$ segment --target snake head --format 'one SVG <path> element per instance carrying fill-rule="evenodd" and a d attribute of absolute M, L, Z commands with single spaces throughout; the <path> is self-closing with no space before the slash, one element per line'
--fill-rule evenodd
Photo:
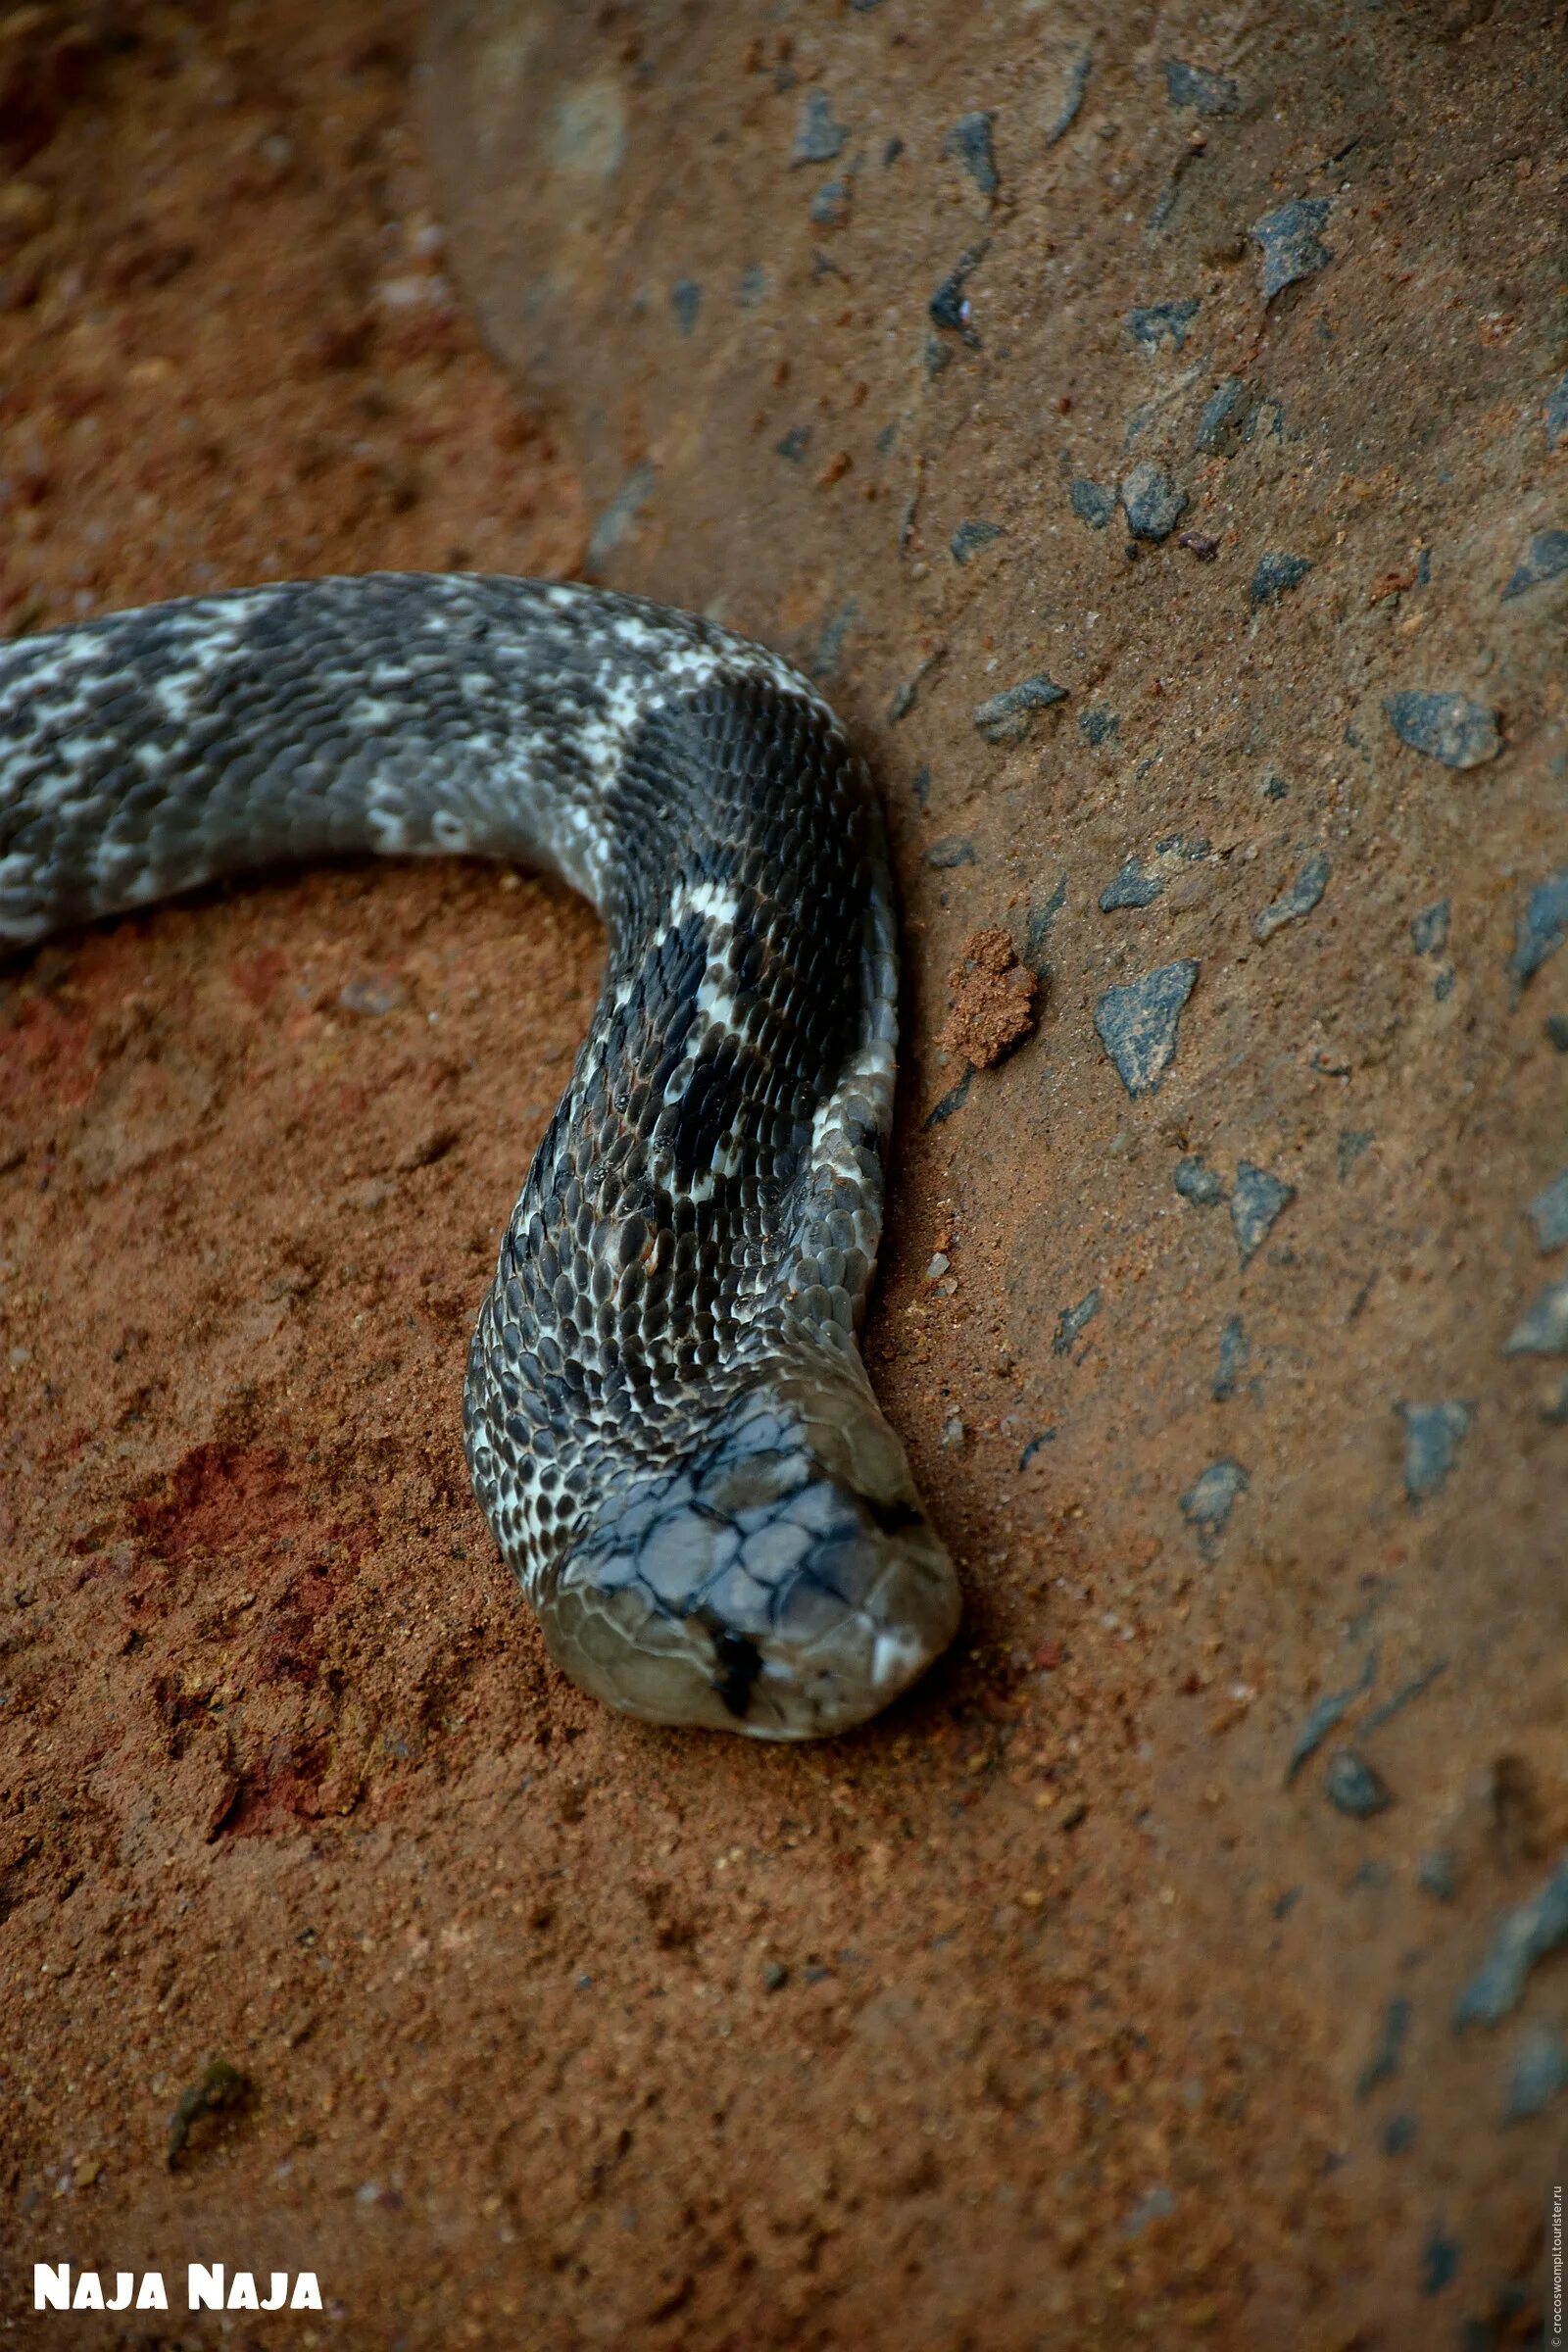
<path fill-rule="evenodd" d="M 581 1687 L 618 1710 L 654 1722 L 708 1725 L 776 1741 L 836 1735 L 868 1719 L 918 1678 L 954 1638 L 961 1606 L 952 1560 L 922 1512 L 900 1443 L 880 1413 L 858 1366 L 831 1360 L 775 1376 L 735 1396 L 701 1447 L 675 1473 L 639 1475 L 610 1496 L 536 1603 L 552 1654 Z"/>

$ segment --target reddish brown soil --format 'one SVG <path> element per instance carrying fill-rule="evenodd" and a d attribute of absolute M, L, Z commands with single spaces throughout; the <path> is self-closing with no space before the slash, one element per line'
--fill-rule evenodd
<path fill-rule="evenodd" d="M 1049 1144 L 996 1180 L 985 1127 L 917 1126 L 941 1090 L 935 976 L 920 988 L 922 1102 L 910 1104 L 870 1361 L 967 1581 L 966 1636 L 912 1702 L 858 1740 L 798 1753 L 627 1727 L 579 1698 L 552 1669 L 468 1496 L 457 1431 L 465 1344 L 504 1217 L 589 1014 L 601 947 L 593 918 L 553 885 L 457 865 L 350 869 L 258 884 L 57 943 L 0 974 L 0 2337 L 38 2344 L 691 2347 L 899 2346 L 899 2352 L 1211 2343 L 1427 2344 L 1410 2276 L 1415 2232 L 1466 2232 L 1470 2312 L 1537 2259 L 1540 2183 L 1493 2165 L 1470 2209 L 1407 2206 L 1348 2102 L 1378 2022 L 1393 1927 L 1358 1923 L 1311 1999 L 1291 1984 L 1293 1886 L 1350 1884 L 1344 1824 L 1302 1811 L 1279 1851 L 1277 1759 L 1317 1687 L 1270 1646 L 1284 1604 L 1152 1569 L 1164 1539 L 1095 1554 L 1096 1456 L 1057 1471 L 1036 1446 L 1062 1368 L 1017 1362 L 1042 1298 L 1009 1296 L 1018 1236 L 1055 1242 Z M 572 570 L 588 536 L 575 477 L 479 348 L 447 283 L 411 101 L 408 8 L 371 0 L 182 7 L 128 4 L 0 26 L 0 124 L 21 174 L 0 203 L 0 625 L 15 633 L 147 599 L 295 573 L 395 566 Z M 1514 1843 L 1450 1977 L 1485 1947 L 1489 1911 L 1530 1891 L 1560 1830 L 1544 1711 L 1514 1738 Z M 161 2320 L 32 2319 L 31 2263 L 165 2270 L 176 2311 Z M 184 2320 L 186 2261 L 318 2273 L 320 2321 Z M 248 2084 L 169 2160 L 172 2112 L 215 2060 Z M 1365 1837 L 1407 1879 L 1426 1829 L 1400 1814 Z M 1458 2054 L 1447 2077 L 1492 2113 L 1494 2059 Z M 910 938 L 962 939 L 929 876 Z M 1021 1132 L 1019 1054 L 987 1114 Z M 1172 1493 L 1190 1468 L 1190 1432 L 1161 1468 Z M 1245 1727 L 1272 1704 L 1262 1765 Z"/>

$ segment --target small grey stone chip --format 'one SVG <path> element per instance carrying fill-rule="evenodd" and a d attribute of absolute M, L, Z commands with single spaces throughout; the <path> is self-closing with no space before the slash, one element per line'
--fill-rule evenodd
<path fill-rule="evenodd" d="M 944 153 L 957 160 L 987 199 L 995 196 L 1000 186 L 992 143 L 994 118 L 990 113 L 976 111 L 965 115 L 950 129 L 943 143 Z"/>
<path fill-rule="evenodd" d="M 1133 341 L 1150 354 L 1155 354 L 1163 343 L 1168 343 L 1178 354 L 1184 346 L 1190 326 L 1200 308 L 1200 298 L 1193 297 L 1134 308 L 1128 315 L 1125 325 Z"/>
<path fill-rule="evenodd" d="M 1496 710 L 1471 701 L 1462 694 L 1404 691 L 1386 698 L 1384 708 L 1397 737 L 1409 747 L 1454 769 L 1468 769 L 1495 759 L 1502 749 Z"/>
<path fill-rule="evenodd" d="M 1267 604 L 1278 606 L 1282 595 L 1299 585 L 1313 568 L 1311 561 L 1298 555 L 1276 551 L 1266 553 L 1259 558 L 1250 584 L 1250 603 L 1254 609 Z"/>
<path fill-rule="evenodd" d="M 950 549 L 955 562 L 960 565 L 966 564 L 972 556 L 1004 535 L 1002 526 L 983 519 L 966 519 L 959 522 L 950 538 Z"/>
<path fill-rule="evenodd" d="M 834 120 L 830 98 L 821 90 L 811 90 L 805 97 L 791 155 L 791 166 L 831 161 L 841 152 L 848 136 L 847 126 Z"/>
<path fill-rule="evenodd" d="M 1440 1491 L 1453 1467 L 1462 1442 L 1472 1424 L 1474 1408 L 1469 1403 L 1451 1399 L 1426 1403 L 1399 1402 L 1396 1409 L 1404 1424 L 1405 1435 L 1403 1474 L 1406 1497 L 1414 1505 Z"/>
<path fill-rule="evenodd" d="M 1318 853 L 1304 864 L 1285 892 L 1257 915 L 1254 922 L 1254 933 L 1259 942 L 1265 941 L 1287 922 L 1303 918 L 1315 908 L 1322 899 L 1331 868 L 1327 856 Z"/>
<path fill-rule="evenodd" d="M 1266 304 L 1287 287 L 1324 268 L 1335 256 L 1321 241 L 1319 232 L 1324 228 L 1334 208 L 1330 199 L 1303 199 L 1277 209 L 1255 220 L 1249 233 L 1260 249 L 1263 260 L 1262 294 Z"/>
<path fill-rule="evenodd" d="M 1536 1230 L 1538 1247 L 1542 1252 L 1548 1252 L 1568 1244 L 1568 1169 L 1557 1178 L 1530 1202 L 1528 1212 Z"/>
<path fill-rule="evenodd" d="M 1542 1292 L 1503 1344 L 1502 1354 L 1568 1355 L 1568 1276 L 1564 1276 Z"/>
<path fill-rule="evenodd" d="M 1568 2044 L 1559 2031 L 1543 2021 L 1528 2028 L 1519 2045 L 1511 2072 L 1503 2122 L 1512 2123 L 1539 2115 L 1568 2084 Z"/>
<path fill-rule="evenodd" d="M 1106 990 L 1096 1003 L 1095 1019 L 1100 1036 L 1130 1096 L 1135 1100 L 1156 1090 L 1175 1054 L 1180 1016 L 1199 975 L 1199 964 L 1190 958 L 1160 966 L 1136 982 Z"/>
<path fill-rule="evenodd" d="M 1024 740 L 1036 713 L 1067 698 L 1066 691 L 1044 673 L 1036 673 L 975 707 L 972 715 L 975 727 L 989 743 L 1010 746 Z"/>
<path fill-rule="evenodd" d="M 1558 577 L 1568 570 L 1568 530 L 1554 529 L 1536 534 L 1530 540 L 1523 556 L 1501 593 L 1501 601 L 1511 601 L 1536 587 Z"/>
<path fill-rule="evenodd" d="M 1368 1818 L 1389 1808 L 1394 1800 L 1391 1790 L 1376 1770 L 1352 1749 L 1345 1748 L 1337 1751 L 1330 1761 L 1325 1777 L 1325 1792 L 1338 1810 L 1353 1818 Z"/>
<path fill-rule="evenodd" d="M 1296 1188 L 1250 1162 L 1240 1162 L 1231 1201 L 1231 1217 L 1243 1267 L 1249 1263 L 1283 1211 L 1296 1199 Z"/>
<path fill-rule="evenodd" d="M 1450 922 L 1450 901 L 1445 900 L 1433 904 L 1422 909 L 1412 918 L 1409 926 L 1413 950 L 1418 955 L 1425 956 L 1441 956 L 1446 948 Z"/>
<path fill-rule="evenodd" d="M 1146 872 L 1137 858 L 1129 858 L 1100 896 L 1099 905 L 1102 912 L 1130 907 L 1141 908 L 1152 904 L 1163 892 L 1164 880 L 1157 872 Z"/>
<path fill-rule="evenodd" d="M 1225 1187 L 1222 1179 L 1217 1172 L 1206 1167 L 1200 1156 L 1185 1156 L 1177 1163 L 1173 1176 L 1174 1189 L 1185 1199 L 1197 1205 L 1205 1206 L 1216 1204 L 1225 1198 Z"/>
<path fill-rule="evenodd" d="M 1201 1548 L 1207 1553 L 1217 1544 L 1237 1499 L 1248 1491 L 1250 1482 L 1247 1470 L 1235 1459 L 1223 1458 L 1207 1466 L 1179 1500 L 1183 1516 L 1198 1535 Z"/>
<path fill-rule="evenodd" d="M 1231 77 L 1173 59 L 1164 61 L 1163 68 L 1169 105 L 1176 110 L 1192 108 L 1200 115 L 1212 118 L 1235 114 L 1239 101 L 1239 85 Z"/>
<path fill-rule="evenodd" d="M 1168 537 L 1190 503 L 1186 492 L 1178 486 L 1166 469 L 1147 460 L 1134 466 L 1121 484 L 1120 497 L 1129 527 L 1136 539 L 1156 544 Z"/>
<path fill-rule="evenodd" d="M 1517 924 L 1515 946 L 1509 964 L 1516 997 L 1541 967 L 1560 947 L 1568 933 L 1568 867 L 1564 867 L 1536 886 Z"/>
<path fill-rule="evenodd" d="M 1074 514 L 1092 529 L 1101 530 L 1106 526 L 1115 513 L 1116 499 L 1114 492 L 1085 477 L 1073 480 L 1070 491 L 1070 501 Z"/>
<path fill-rule="evenodd" d="M 1548 398 L 1544 416 L 1545 428 L 1548 452 L 1554 450 L 1560 441 L 1568 437 L 1568 372 L 1564 372 Z"/>
<path fill-rule="evenodd" d="M 1532 1968 L 1559 1944 L 1568 1941 L 1568 1859 L 1566 1855 L 1533 1898 L 1513 1910 L 1503 1920 L 1482 1968 L 1460 1995 L 1452 2016 L 1456 2032 L 1471 2024 L 1495 2025 L 1519 2003 Z"/>
<path fill-rule="evenodd" d="M 1081 1333 L 1099 1312 L 1102 1302 L 1102 1290 L 1097 1285 L 1077 1305 L 1060 1311 L 1053 1341 L 1053 1354 L 1059 1356 L 1068 1355 Z"/>
<path fill-rule="evenodd" d="M 1203 404 L 1195 432 L 1194 454 L 1213 456 L 1220 453 L 1230 432 L 1239 428 L 1241 419 L 1237 413 L 1244 403 L 1246 388 L 1243 378 L 1234 375 L 1225 378 Z"/>
<path fill-rule="evenodd" d="M 978 863 L 977 855 L 971 839 L 959 836 L 949 836 L 936 841 L 926 853 L 926 864 L 941 871 Z"/>

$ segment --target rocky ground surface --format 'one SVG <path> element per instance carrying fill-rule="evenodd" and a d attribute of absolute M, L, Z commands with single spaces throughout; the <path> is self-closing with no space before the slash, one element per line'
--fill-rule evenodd
<path fill-rule="evenodd" d="M 965 1637 L 914 1700 L 854 1740 L 787 1754 L 612 1723 L 550 1670 L 466 1491 L 455 1410 L 466 1338 L 506 1211 L 590 1012 L 601 948 L 593 918 L 553 885 L 473 868 L 361 868 L 260 883 L 67 940 L 0 967 L 0 2334 L 20 2343 L 277 2344 L 278 2322 L 30 2318 L 30 2263 L 317 2270 L 327 2306 L 289 2344 L 973 2348 L 1276 2344 L 1477 2352 L 1537 2339 L 1568 2062 L 1568 1756 L 1563 1732 L 1568 1360 L 1568 772 L 1562 674 L 1568 468 L 1561 19 L 1525 6 L 1102 10 L 902 1 L 577 11 L 494 0 L 436 10 L 421 134 L 411 12 L 369 0 L 210 9 L 126 2 L 0 20 L 0 628 L 40 629 L 131 602 L 274 575 L 392 565 L 580 572 L 716 612 L 813 667 L 858 728 L 885 787 L 908 924 L 908 1047 L 887 1254 L 866 1353 L 966 1582 Z"/>

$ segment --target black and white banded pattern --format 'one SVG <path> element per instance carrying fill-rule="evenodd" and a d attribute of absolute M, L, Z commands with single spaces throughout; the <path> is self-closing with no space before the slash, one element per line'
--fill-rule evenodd
<path fill-rule="evenodd" d="M 512 1216 L 469 1351 L 463 1411 L 475 1494 L 561 1664 L 585 1690 L 639 1717 L 795 1740 L 861 1722 L 906 1687 L 953 1637 L 959 1606 L 952 1562 L 922 1514 L 901 1446 L 873 1401 L 855 1342 L 877 1250 L 896 1047 L 896 944 L 882 825 L 865 770 L 814 688 L 766 651 L 696 618 L 584 587 L 496 578 L 379 575 L 280 585 L 160 606 L 0 647 L 0 940 L 21 944 L 231 874 L 335 855 L 466 853 L 547 867 L 589 896 L 610 928 L 609 968 L 591 1029 Z"/>

